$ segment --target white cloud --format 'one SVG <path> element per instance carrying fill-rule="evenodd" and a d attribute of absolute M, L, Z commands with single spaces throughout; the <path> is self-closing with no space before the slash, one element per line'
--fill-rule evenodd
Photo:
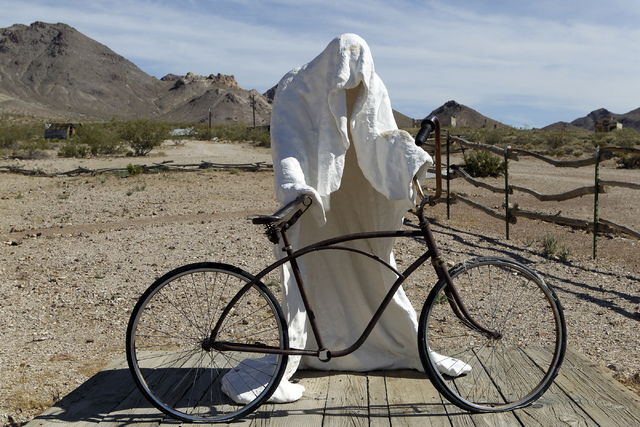
<path fill-rule="evenodd" d="M 640 16 L 640 3 L 616 0 L 604 4 L 591 0 L 522 2 L 513 0 L 383 1 L 376 0 L 351 3 L 336 0 L 204 1 L 175 2 L 144 0 L 129 1 L 115 0 L 96 2 L 23 0 L 2 5 L 0 27 L 41 21 L 66 23 L 132 61 L 146 72 L 160 78 L 167 73 L 234 74 L 240 85 L 264 91 L 276 83 L 283 74 L 315 57 L 333 37 L 345 32 L 354 32 L 366 39 L 372 50 L 378 71 L 388 88 L 395 108 L 410 116 L 420 117 L 448 100 L 454 99 L 496 119 L 518 125 L 543 126 L 557 120 L 571 120 L 601 106 L 620 113 L 637 108 L 640 88 L 636 77 L 640 62 L 636 41 L 640 39 L 637 23 Z"/>

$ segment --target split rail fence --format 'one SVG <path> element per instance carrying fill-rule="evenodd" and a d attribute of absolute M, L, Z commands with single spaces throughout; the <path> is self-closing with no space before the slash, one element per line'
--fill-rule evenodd
<path fill-rule="evenodd" d="M 599 168 L 601 159 L 611 159 L 615 153 L 640 154 L 640 150 L 615 147 L 598 148 L 594 157 L 573 161 L 558 161 L 533 152 L 520 149 L 513 149 L 507 146 L 503 149 L 492 145 L 470 142 L 458 136 L 452 136 L 446 131 L 446 174 L 444 174 L 447 186 L 446 191 L 447 215 L 450 219 L 450 205 L 458 202 L 462 202 L 495 218 L 503 220 L 506 226 L 506 236 L 509 240 L 509 226 L 516 223 L 518 217 L 544 221 L 579 228 L 592 229 L 594 238 L 593 249 L 593 257 L 597 258 L 597 240 L 599 231 L 605 232 L 616 231 L 640 239 L 640 233 L 630 228 L 599 217 L 598 212 L 598 194 L 606 192 L 604 187 L 624 187 L 640 191 L 640 184 L 625 182 L 599 180 Z M 564 193 L 547 195 L 519 186 L 509 185 L 509 160 L 518 161 L 520 155 L 533 157 L 557 167 L 577 168 L 591 166 L 595 166 L 594 185 L 575 189 Z M 454 152 L 451 147 L 452 143 L 459 143 L 460 149 L 455 152 L 464 152 L 465 148 L 479 150 L 485 150 L 504 157 L 505 162 L 504 187 L 499 188 L 475 179 L 462 169 L 450 164 L 450 155 Z M 590 221 L 547 214 L 521 209 L 517 204 L 511 205 L 508 197 L 515 191 L 529 194 L 541 201 L 563 201 L 587 195 L 594 194 L 594 221 Z M 196 171 L 205 169 L 224 170 L 234 169 L 246 171 L 272 170 L 272 165 L 263 162 L 243 164 L 220 164 L 202 161 L 198 164 L 174 164 L 168 161 L 150 165 L 134 165 L 133 168 L 140 168 L 141 172 L 160 171 Z M 494 193 L 502 193 L 505 197 L 505 213 L 490 208 L 450 190 L 450 181 L 456 178 L 463 178 L 474 186 L 486 189 Z M 31 170 L 13 166 L 0 166 L 0 172 L 18 173 L 35 176 L 62 176 L 95 175 L 118 172 L 128 172 L 129 168 L 107 168 L 94 170 L 80 167 L 71 171 L 50 173 L 40 170 Z"/>
<path fill-rule="evenodd" d="M 154 163 L 151 165 L 131 165 L 135 169 L 139 169 L 141 173 L 159 172 L 166 171 L 199 171 L 207 169 L 216 170 L 229 170 L 234 169 L 244 171 L 257 171 L 272 170 L 273 166 L 265 162 L 234 164 L 222 164 L 203 161 L 196 164 L 173 164 L 172 160 L 159 163 Z M 27 169 L 17 166 L 0 166 L 0 172 L 23 174 L 23 175 L 49 177 L 89 175 L 98 175 L 106 173 L 116 173 L 120 172 L 127 173 L 130 171 L 129 167 L 119 168 L 112 168 L 92 169 L 80 167 L 73 170 L 62 172 L 48 172 L 38 169 Z"/>
<path fill-rule="evenodd" d="M 621 187 L 640 190 L 640 184 L 627 182 L 601 180 L 599 176 L 600 162 L 612 158 L 615 153 L 640 154 L 640 150 L 615 147 L 598 147 L 594 156 L 589 158 L 572 161 L 560 161 L 532 152 L 507 146 L 502 149 L 492 145 L 470 142 L 458 136 L 452 136 L 447 130 L 446 135 L 446 170 L 446 198 L 442 201 L 447 203 L 447 217 L 450 218 L 450 205 L 458 202 L 462 202 L 491 216 L 504 221 L 506 228 L 506 238 L 509 239 L 509 226 L 516 223 L 519 217 L 556 223 L 562 225 L 592 230 L 594 238 L 593 249 L 593 257 L 597 259 L 597 246 L 598 232 L 620 232 L 640 240 L 640 233 L 626 226 L 599 217 L 598 210 L 599 204 L 598 195 L 606 192 L 606 187 Z M 541 194 L 531 189 L 509 184 L 509 160 L 519 161 L 519 156 L 530 156 L 543 161 L 556 167 L 574 168 L 594 166 L 594 186 L 581 187 L 570 191 L 558 194 Z M 516 204 L 510 204 L 509 197 L 515 191 L 525 193 L 533 196 L 540 201 L 564 201 L 587 195 L 594 194 L 594 214 L 593 221 L 546 214 L 522 209 Z M 465 149 L 485 150 L 504 157 L 505 162 L 504 187 L 497 187 L 473 178 L 463 169 L 450 163 L 450 155 L 455 152 L 464 152 Z M 483 188 L 492 192 L 504 194 L 505 213 L 490 208 L 461 195 L 451 191 L 450 181 L 457 178 L 462 178 L 476 187 Z M 456 143 L 460 144 L 460 149 L 454 151 L 451 146 Z"/>

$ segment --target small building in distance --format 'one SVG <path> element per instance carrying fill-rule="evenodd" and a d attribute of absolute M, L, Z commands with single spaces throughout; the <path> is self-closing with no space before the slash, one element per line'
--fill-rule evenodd
<path fill-rule="evenodd" d="M 619 123 L 616 119 L 611 116 L 603 116 L 603 117 L 595 121 L 595 132 L 608 132 L 612 131 L 616 129 L 622 129 L 623 127 L 622 123 Z"/>
<path fill-rule="evenodd" d="M 75 135 L 76 129 L 81 124 L 65 123 L 46 123 L 45 126 L 45 139 L 67 139 Z"/>

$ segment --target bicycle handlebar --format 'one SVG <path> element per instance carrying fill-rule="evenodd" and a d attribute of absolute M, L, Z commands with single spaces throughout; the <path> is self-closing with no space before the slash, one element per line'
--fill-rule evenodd
<path fill-rule="evenodd" d="M 438 120 L 436 116 L 431 116 L 433 117 L 423 119 L 421 123 L 421 127 L 415 139 L 416 146 L 421 146 L 425 144 L 426 141 L 430 135 L 434 130 L 436 126 L 433 119 Z"/>
<path fill-rule="evenodd" d="M 442 190 L 441 155 L 441 139 L 440 120 L 435 116 L 432 117 L 426 118 L 421 122 L 421 127 L 415 139 L 416 145 L 420 146 L 424 145 L 431 133 L 434 132 L 435 140 L 435 155 L 436 189 L 435 194 L 426 198 L 424 196 L 420 188 L 419 183 L 415 185 L 423 199 L 421 207 L 424 205 L 425 201 L 433 206 L 441 196 Z"/>

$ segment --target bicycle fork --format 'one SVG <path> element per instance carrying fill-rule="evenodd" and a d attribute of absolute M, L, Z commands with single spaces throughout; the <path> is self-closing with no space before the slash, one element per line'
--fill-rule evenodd
<path fill-rule="evenodd" d="M 469 328 L 476 330 L 495 339 L 501 339 L 503 334 L 486 328 L 478 323 L 471 315 L 467 309 L 445 266 L 444 262 L 441 257 L 428 221 L 424 216 L 423 209 L 418 209 L 417 214 L 419 221 L 419 226 L 423 232 L 426 243 L 430 253 L 432 254 L 431 261 L 438 278 L 445 281 L 447 285 L 444 289 L 445 294 L 451 308 L 458 319 Z"/>

